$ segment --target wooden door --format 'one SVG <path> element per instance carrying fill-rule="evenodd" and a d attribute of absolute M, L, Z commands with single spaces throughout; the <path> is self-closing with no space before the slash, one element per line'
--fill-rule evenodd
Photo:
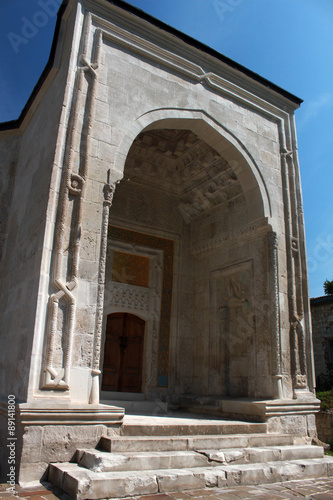
<path fill-rule="evenodd" d="M 143 348 L 145 325 L 145 321 L 134 315 L 126 313 L 115 313 L 109 315 L 107 319 L 105 348 L 104 359 L 102 383 L 102 390 L 109 391 L 141 392 L 142 378 Z"/>

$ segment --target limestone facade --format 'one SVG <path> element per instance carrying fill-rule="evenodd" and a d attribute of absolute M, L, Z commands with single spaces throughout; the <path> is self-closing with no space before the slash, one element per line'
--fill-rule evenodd
<path fill-rule="evenodd" d="M 294 113 L 302 101 L 256 75 L 117 0 L 69 0 L 60 8 L 52 65 L 21 120 L 1 126 L 0 146 L 3 162 L 0 224 L 2 349 L 0 353 L 3 437 L 6 433 L 6 403 L 8 394 L 16 395 L 18 446 L 22 449 L 20 481 L 40 479 L 50 461 L 68 460 L 76 445 L 96 445 L 101 436 L 110 434 L 121 425 L 123 410 L 116 405 L 100 403 L 100 388 L 103 380 L 107 319 L 116 312 L 144 319 L 139 391 L 149 400 L 164 401 L 180 407 L 212 406 L 223 415 L 269 421 L 271 432 L 282 430 L 306 439 L 315 433 L 314 414 L 318 409 L 314 377 L 301 194 Z"/>

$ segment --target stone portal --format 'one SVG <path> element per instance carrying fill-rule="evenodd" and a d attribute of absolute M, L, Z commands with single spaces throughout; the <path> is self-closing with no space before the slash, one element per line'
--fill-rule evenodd
<path fill-rule="evenodd" d="M 234 62 L 118 0 L 68 0 L 61 5 L 50 62 L 19 121 L 1 124 L 0 145 L 4 158 L 0 181 L 1 219 L 0 231 L 1 299 L 1 433 L 4 469 L 7 474 L 6 450 L 8 395 L 16 402 L 18 474 L 21 482 L 41 479 L 50 462 L 72 460 L 77 448 L 95 447 L 101 438 L 119 431 L 125 413 L 120 404 L 100 404 L 100 393 L 129 392 L 143 398 L 225 416 L 266 422 L 268 432 L 286 432 L 303 443 L 316 434 L 315 413 L 319 407 L 315 392 L 304 230 L 294 114 L 302 100 Z"/>

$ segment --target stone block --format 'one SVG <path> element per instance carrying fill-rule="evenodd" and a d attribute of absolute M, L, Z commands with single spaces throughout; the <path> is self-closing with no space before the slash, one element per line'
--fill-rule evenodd
<path fill-rule="evenodd" d="M 332 457 L 328 458 L 329 457 L 325 458 L 327 474 L 328 477 L 332 477 L 333 475 L 333 461 Z"/>
<path fill-rule="evenodd" d="M 92 130 L 92 135 L 96 140 L 101 141 L 108 143 L 110 142 L 111 138 L 111 126 L 107 123 L 105 123 L 101 121 L 96 120 L 94 123 Z"/>
<path fill-rule="evenodd" d="M 104 124 L 108 124 L 109 122 L 109 113 L 110 113 L 109 109 L 109 105 L 102 101 L 97 100 L 96 102 L 95 113 L 95 118 L 97 122 L 100 122 Z"/>
<path fill-rule="evenodd" d="M 22 461 L 25 463 L 37 463 L 41 461 L 41 453 L 43 429 L 42 427 L 32 426 L 27 426 L 24 430 L 23 438 L 22 451 Z"/>
<path fill-rule="evenodd" d="M 96 446 L 103 431 L 103 426 L 86 425 L 68 426 L 59 425 L 55 426 L 45 426 L 44 428 L 42 444 L 42 460 L 46 462 L 52 462 L 69 461 L 74 457 L 78 447 L 94 447 Z"/>
<path fill-rule="evenodd" d="M 229 468 L 226 472 L 227 480 L 227 486 L 236 485 L 247 485 L 264 484 L 268 483 L 273 482 L 272 473 L 270 467 L 266 465 L 260 464 L 260 466 L 256 466 L 256 464 L 251 465 L 243 465 L 240 470 L 236 470 L 229 471 Z"/>
<path fill-rule="evenodd" d="M 193 451 L 156 451 L 120 453 L 113 453 L 101 452 L 93 450 L 86 450 L 81 457 L 79 464 L 96 472 L 127 471 L 143 470 L 166 469 L 177 469 L 189 467 L 201 467 L 209 465 L 206 457 Z"/>
<path fill-rule="evenodd" d="M 148 451 L 180 451 L 194 448 L 189 448 L 189 444 L 190 439 L 178 437 L 162 438 L 161 437 L 147 438 L 140 439 L 132 439 L 128 440 L 124 439 L 111 439 L 111 452 L 125 452 Z"/>
<path fill-rule="evenodd" d="M 303 445 L 294 445 L 292 446 L 287 446 L 281 447 L 280 451 L 281 455 L 281 460 L 293 460 L 307 458 L 305 459 L 316 458 L 323 458 L 324 454 L 323 448 L 319 446 Z"/>
<path fill-rule="evenodd" d="M 175 470 L 171 471 L 166 471 L 162 473 L 156 475 L 160 493 L 166 492 L 187 490 L 196 489 L 200 489 L 205 487 L 205 482 L 204 478 L 195 476 L 192 472 L 184 470 Z"/>
<path fill-rule="evenodd" d="M 77 499 L 82 500 L 90 499 L 93 500 L 103 498 L 115 498 L 135 496 L 145 495 L 149 495 L 158 493 L 158 485 L 155 476 L 147 474 L 136 475 L 126 474 L 100 473 L 97 479 L 95 474 L 91 476 L 81 477 L 78 482 Z M 72 491 L 75 491 L 75 483 L 72 485 L 68 484 Z M 90 481 L 86 480 L 89 477 Z"/>
<path fill-rule="evenodd" d="M 32 483 L 38 483 L 42 480 L 46 481 L 47 474 L 47 470 L 49 465 L 48 462 L 39 462 L 31 463 L 33 462 L 28 463 L 22 462 L 20 466 L 18 482 L 23 487 Z"/>

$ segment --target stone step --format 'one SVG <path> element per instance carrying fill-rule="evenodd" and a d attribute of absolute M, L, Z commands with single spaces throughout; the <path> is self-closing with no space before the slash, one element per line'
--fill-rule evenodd
<path fill-rule="evenodd" d="M 100 404 L 112 404 L 113 406 L 120 407 L 125 409 L 126 413 L 132 414 L 153 415 L 157 414 L 161 415 L 165 415 L 168 413 L 167 404 L 162 409 L 161 405 L 153 401 L 141 401 L 139 400 L 137 401 L 120 399 L 118 400 L 111 399 L 113 400 L 102 400 Z"/>
<path fill-rule="evenodd" d="M 209 466 L 209 460 L 205 454 L 192 451 L 141 452 L 115 453 L 111 453 L 94 450 L 78 450 L 78 464 L 83 467 L 96 472 L 127 471 L 144 471 L 158 469 L 174 469 L 190 467 L 202 467 Z"/>
<path fill-rule="evenodd" d="M 109 403 L 114 400 L 121 401 L 145 401 L 146 399 L 145 394 L 143 393 L 118 392 L 114 391 L 101 391 L 100 396 L 100 400 L 104 400 L 108 402 Z"/>
<path fill-rule="evenodd" d="M 128 453 L 106 452 L 90 449 L 77 451 L 77 460 L 79 465 L 95 472 L 128 471 L 145 471 L 157 469 L 172 469 L 216 466 L 232 464 L 260 463 L 301 459 L 305 459 L 322 458 L 324 455 L 322 446 L 301 445 L 295 446 L 291 445 L 289 446 L 255 447 L 251 448 L 240 448 L 217 450 L 175 451 L 126 452 Z"/>
<path fill-rule="evenodd" d="M 170 418 L 170 423 L 163 422 L 159 423 L 154 422 L 141 424 L 139 423 L 125 423 L 121 426 L 120 431 L 121 436 L 175 436 L 210 435 L 250 434 L 257 433 L 267 433 L 267 424 L 263 423 L 251 423 L 235 421 L 204 421 L 201 423 L 176 423 L 174 419 Z"/>
<path fill-rule="evenodd" d="M 217 450 L 197 450 L 198 453 L 201 453 L 208 458 L 210 465 L 214 466 L 222 463 L 224 465 L 264 463 L 269 462 L 294 460 L 307 458 L 305 459 L 324 458 L 324 450 L 321 446 L 301 445 L 290 445 L 288 446 L 254 447 Z"/>
<path fill-rule="evenodd" d="M 292 435 L 288 434 L 273 434 L 255 433 L 253 434 L 215 435 L 195 436 L 139 436 L 133 437 L 129 436 L 115 437 L 102 437 L 99 445 L 99 449 L 110 452 L 166 451 L 181 451 L 203 449 L 207 449 L 216 450 L 226 448 L 240 448 L 260 446 L 273 446 L 292 445 L 294 441 Z"/>
<path fill-rule="evenodd" d="M 212 467 L 201 467 L 181 469 L 115 472 L 95 472 L 71 463 L 51 464 L 49 470 L 49 480 L 76 500 L 96 500 L 104 498 L 117 498 L 153 494 L 191 489 L 199 489 L 209 487 L 228 487 L 238 485 L 246 485 L 267 484 L 277 482 L 319 477 L 333 476 L 333 457 L 325 458 L 302 459 L 277 462 L 270 462 L 250 464 L 227 465 Z"/>

